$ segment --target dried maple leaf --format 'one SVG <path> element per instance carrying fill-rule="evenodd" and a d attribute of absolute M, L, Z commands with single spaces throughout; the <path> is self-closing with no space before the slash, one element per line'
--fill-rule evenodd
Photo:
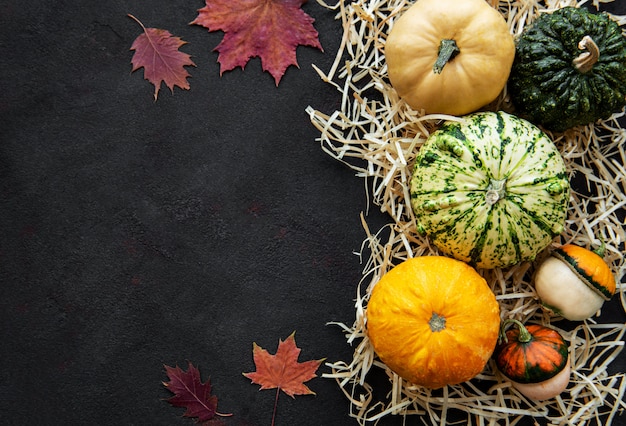
<path fill-rule="evenodd" d="M 247 378 L 251 379 L 253 383 L 261 385 L 260 390 L 276 388 L 283 391 L 290 396 L 309 394 L 315 394 L 303 383 L 317 376 L 316 371 L 323 360 L 314 360 L 298 363 L 298 357 L 301 351 L 295 344 L 295 331 L 285 341 L 279 340 L 278 348 L 275 355 L 271 355 L 268 351 L 253 343 L 253 357 L 256 368 L 256 372 L 244 373 Z"/>
<path fill-rule="evenodd" d="M 273 355 L 253 342 L 253 357 L 256 368 L 256 372 L 242 373 L 254 383 L 261 385 L 260 390 L 277 388 L 271 425 L 274 426 L 279 392 L 282 390 L 293 398 L 297 395 L 316 394 L 303 383 L 317 376 L 316 371 L 323 360 L 313 360 L 299 363 L 298 359 L 301 349 L 295 345 L 295 331 L 284 341 L 280 340 L 276 354 Z"/>
<path fill-rule="evenodd" d="M 168 382 L 163 382 L 163 385 L 175 395 L 167 400 L 171 405 L 178 407 L 182 407 L 187 409 L 183 415 L 185 417 L 192 417 L 197 418 L 199 422 L 208 422 L 216 416 L 230 416 L 230 414 L 222 414 L 217 412 L 217 406 L 218 400 L 216 396 L 211 395 L 211 388 L 210 379 L 203 383 L 201 382 L 199 370 L 189 361 L 187 372 L 177 366 L 175 367 L 165 366 L 167 376 L 171 380 Z"/>
<path fill-rule="evenodd" d="M 195 66 L 189 55 L 178 50 L 186 42 L 163 29 L 147 28 L 135 17 L 129 14 L 128 16 L 135 20 L 142 28 L 144 32 L 135 39 L 130 49 L 135 51 L 132 60 L 132 72 L 144 67 L 144 78 L 155 86 L 154 96 L 155 102 L 163 81 L 172 92 L 175 86 L 188 90 L 189 86 L 187 79 L 190 75 L 183 66 Z"/>
<path fill-rule="evenodd" d="M 274 78 L 277 86 L 289 65 L 298 66 L 295 49 L 300 45 L 311 46 L 323 50 L 318 38 L 318 33 L 313 26 L 314 20 L 300 8 L 308 0 L 205 0 L 206 6 L 198 10 L 198 17 L 190 23 L 200 25 L 212 31 L 220 30 L 224 32 L 223 41 L 214 49 L 219 52 L 220 74 L 238 67 L 244 68 L 251 57 L 260 57 L 263 70 L 269 72 Z"/>

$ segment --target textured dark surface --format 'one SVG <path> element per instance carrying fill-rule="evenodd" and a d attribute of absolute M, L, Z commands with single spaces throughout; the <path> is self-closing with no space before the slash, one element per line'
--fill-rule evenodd
<path fill-rule="evenodd" d="M 223 35 L 190 25 L 203 1 L 4 1 L 0 5 L 0 204 L 0 423 L 4 425 L 186 425 L 194 423 L 162 400 L 170 395 L 160 382 L 167 380 L 163 365 L 195 363 L 205 379 L 210 376 L 221 412 L 234 413 L 228 425 L 269 425 L 275 393 L 259 389 L 241 374 L 253 370 L 252 342 L 274 352 L 279 341 L 296 330 L 296 342 L 302 349 L 301 360 L 327 358 L 328 362 L 351 358 L 351 351 L 338 327 L 326 325 L 330 321 L 353 322 L 353 302 L 362 267 L 356 252 L 365 236 L 358 215 L 368 207 L 363 183 L 353 172 L 324 154 L 315 140 L 318 135 L 304 111 L 307 105 L 330 112 L 339 107 L 339 93 L 321 81 L 310 64 L 329 70 L 340 42 L 342 27 L 331 12 L 312 0 L 303 7 L 314 19 L 324 51 L 303 47 L 297 49 L 300 68 L 290 67 L 278 87 L 255 58 L 245 68 L 220 75 L 215 48 Z M 143 70 L 131 74 L 131 44 L 142 30 L 127 14 L 132 13 L 147 26 L 165 29 L 189 42 L 181 49 L 192 56 L 197 68 L 189 68 L 191 91 L 162 89 L 157 103 L 152 100 L 153 86 L 143 79 Z M 332 380 L 317 378 L 308 383 L 317 396 L 279 397 L 277 425 L 351 425 L 348 402 Z M 373 208 L 368 220 L 375 231 L 386 219 Z M 403 424 L 399 418 L 387 424 Z"/>

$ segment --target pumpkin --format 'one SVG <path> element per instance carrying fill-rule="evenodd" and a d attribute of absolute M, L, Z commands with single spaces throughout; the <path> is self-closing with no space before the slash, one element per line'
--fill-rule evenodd
<path fill-rule="evenodd" d="M 429 388 L 437 388 L 466 381 L 481 372 L 493 353 L 499 332 L 499 306 L 494 295 L 483 278 L 472 267 L 458 260 L 441 256 L 423 256 L 406 260 L 390 270 L 375 284 L 367 304 L 366 315 L 367 334 L 378 357 L 393 371 L 410 383 Z"/>
<path fill-rule="evenodd" d="M 440 113 L 458 115 L 470 113 L 491 102 L 499 95 L 506 83 L 515 54 L 515 44 L 503 16 L 484 0 L 419 0 L 407 9 L 393 25 L 387 37 L 384 49 L 390 83 L 402 99 L 415 110 L 423 110 L 427 113 Z"/>
<path fill-rule="evenodd" d="M 524 325 L 519 320 L 507 319 L 502 323 L 501 338 L 494 352 L 495 363 L 499 371 L 511 381 L 513 387 L 529 398 L 537 400 L 545 400 L 558 395 L 565 390 L 569 382 L 571 370 L 569 359 L 568 345 L 559 332 L 555 329 L 537 324 Z M 517 327 L 505 331 L 508 324 L 513 324 Z"/>
<path fill-rule="evenodd" d="M 553 250 L 550 256 L 540 264 L 534 276 L 534 283 L 537 294 L 545 308 L 569 320 L 584 320 L 595 314 L 602 306 L 604 302 L 610 300 L 616 290 L 616 280 L 609 266 L 598 253 L 573 244 L 567 244 Z"/>
<path fill-rule="evenodd" d="M 594 14 L 582 8 L 566 7 L 541 16 L 521 34 L 517 42 L 515 60 L 512 67 L 508 89 L 517 113 L 533 122 L 559 132 L 577 125 L 583 125 L 609 117 L 612 113 L 620 111 L 626 104 L 626 40 L 619 25 L 605 13 Z"/>
<path fill-rule="evenodd" d="M 436 131 L 431 134 L 418 151 L 411 180 L 411 204 L 415 214 L 417 231 L 429 237 L 433 244 L 446 254 L 481 268 L 503 267 L 534 259 L 536 254 L 548 246 L 554 237 L 563 231 L 569 199 L 569 183 L 563 159 L 553 142 L 537 127 L 525 120 L 504 112 L 479 112 L 463 117 L 462 121 L 447 121 Z"/>

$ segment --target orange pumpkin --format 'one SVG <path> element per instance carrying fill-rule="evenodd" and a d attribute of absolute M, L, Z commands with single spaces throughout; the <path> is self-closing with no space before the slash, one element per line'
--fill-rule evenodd
<path fill-rule="evenodd" d="M 513 386 L 523 394 L 532 399 L 541 400 L 552 398 L 565 390 L 569 382 L 571 370 L 569 356 L 568 344 L 557 330 L 537 324 L 524 325 L 519 321 L 512 319 L 506 319 L 502 325 L 501 339 L 494 352 L 494 357 L 496 365 L 503 375 L 510 379 Z M 515 324 L 515 328 L 505 331 L 506 327 L 510 323 Z"/>
<path fill-rule="evenodd" d="M 368 336 L 379 358 L 392 370 L 411 383 L 430 388 L 437 388 L 466 381 L 480 373 L 492 354 L 498 338 L 500 321 L 498 304 L 494 295 L 483 278 L 472 267 L 461 261 L 441 256 L 423 256 L 404 261 L 386 273 L 374 287 L 367 305 L 366 316 Z"/>

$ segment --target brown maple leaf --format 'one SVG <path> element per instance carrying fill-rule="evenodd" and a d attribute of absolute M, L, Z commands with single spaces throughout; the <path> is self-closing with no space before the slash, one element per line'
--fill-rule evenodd
<path fill-rule="evenodd" d="M 223 41 L 214 49 L 219 52 L 220 74 L 238 67 L 244 68 L 251 57 L 260 57 L 263 70 L 269 72 L 274 78 L 277 86 L 289 65 L 298 66 L 295 49 L 300 45 L 310 46 L 323 50 L 318 38 L 318 33 L 313 26 L 314 20 L 300 8 L 308 0 L 205 0 L 206 6 L 198 10 L 198 17 L 190 23 L 200 25 L 211 31 L 224 31 Z"/>
<path fill-rule="evenodd" d="M 135 17 L 129 14 L 128 16 L 135 20 L 142 28 L 144 32 L 135 39 L 130 49 L 135 51 L 131 62 L 133 66 L 131 73 L 144 67 L 144 78 L 155 86 L 154 96 L 155 102 L 163 81 L 173 93 L 175 85 L 188 91 L 189 85 L 187 78 L 191 76 L 183 66 L 195 66 L 189 55 L 178 50 L 183 45 L 187 43 L 180 38 L 175 36 L 166 30 L 154 28 L 147 28 Z"/>
<path fill-rule="evenodd" d="M 217 397 L 211 394 L 212 387 L 209 380 L 203 383 L 200 378 L 199 370 L 189 361 L 187 371 L 183 371 L 179 366 L 173 367 L 165 366 L 167 376 L 171 380 L 168 382 L 163 382 L 163 385 L 175 395 L 167 400 L 172 406 L 187 408 L 183 416 L 197 418 L 199 422 L 205 423 L 211 420 L 216 416 L 229 416 L 232 414 L 222 414 L 217 412 L 217 405 L 218 401 Z"/>

